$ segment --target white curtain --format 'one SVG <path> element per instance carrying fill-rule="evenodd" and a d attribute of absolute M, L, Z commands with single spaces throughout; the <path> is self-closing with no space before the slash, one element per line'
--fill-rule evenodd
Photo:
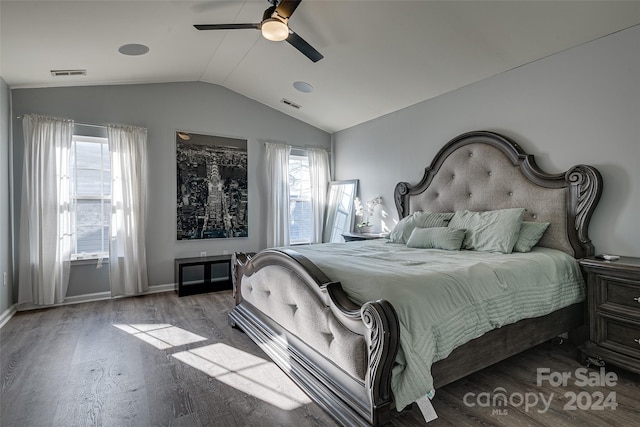
<path fill-rule="evenodd" d="M 329 163 L 328 154 L 326 150 L 314 148 L 309 148 L 308 153 L 311 189 L 312 227 L 311 243 L 322 243 L 323 239 L 324 216 L 325 212 L 326 204 L 327 187 L 329 180 Z"/>
<path fill-rule="evenodd" d="M 267 246 L 270 247 L 289 245 L 290 241 L 289 232 L 289 178 L 288 169 L 291 146 L 280 144 L 266 143 L 267 170 L 268 186 L 269 190 L 268 197 L 267 228 Z"/>
<path fill-rule="evenodd" d="M 148 288 L 148 282 L 145 243 L 145 230 L 147 174 L 146 148 L 147 144 L 147 130 L 143 128 L 111 125 L 107 127 L 111 162 L 112 187 L 109 259 L 109 275 L 112 296 L 123 295 L 133 295 L 145 292 Z"/>
<path fill-rule="evenodd" d="M 34 115 L 28 115 L 23 118 L 24 144 L 24 164 L 23 169 L 20 226 L 19 279 L 18 302 L 42 305 L 61 303 L 65 298 L 68 286 L 72 245 L 71 213 L 69 171 L 69 163 L 73 132 L 74 121 Z"/>

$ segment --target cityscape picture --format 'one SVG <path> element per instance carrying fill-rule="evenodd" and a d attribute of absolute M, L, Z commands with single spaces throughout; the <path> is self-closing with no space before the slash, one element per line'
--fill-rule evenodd
<path fill-rule="evenodd" d="M 242 139 L 196 134 L 180 131 L 176 133 L 177 205 L 177 240 L 187 240 L 221 238 L 248 237 L 248 220 L 247 203 L 248 197 L 247 174 L 247 141 Z"/>

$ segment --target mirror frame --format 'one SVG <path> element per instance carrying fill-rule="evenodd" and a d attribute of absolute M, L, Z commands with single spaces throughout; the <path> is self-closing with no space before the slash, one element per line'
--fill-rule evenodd
<path fill-rule="evenodd" d="M 355 219 L 354 204 L 354 200 L 358 192 L 358 187 L 359 179 L 352 179 L 350 180 L 345 180 L 329 181 L 327 188 L 327 192 L 322 239 L 323 243 L 331 242 L 331 234 L 327 235 L 328 230 L 333 229 L 333 223 L 329 224 L 330 219 L 331 199 L 330 195 L 331 195 L 332 188 L 343 185 L 353 185 L 353 192 L 351 197 L 348 224 L 348 229 L 342 231 L 344 233 L 353 231 Z"/>

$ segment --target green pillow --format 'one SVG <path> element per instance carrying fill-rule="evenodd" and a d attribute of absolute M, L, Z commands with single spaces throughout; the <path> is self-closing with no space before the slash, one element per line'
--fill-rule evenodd
<path fill-rule="evenodd" d="M 455 213 L 448 226 L 455 229 L 466 229 L 466 232 L 462 247 L 470 250 L 494 252 L 511 253 L 518 237 L 525 210 L 524 208 L 512 208 L 485 212 L 459 211 Z"/>
<path fill-rule="evenodd" d="M 413 230 L 416 226 L 414 217 L 414 213 L 400 220 L 389 234 L 388 239 L 388 243 L 400 243 L 405 244 L 408 238 Z"/>
<path fill-rule="evenodd" d="M 519 235 L 513 250 L 515 252 L 529 252 L 539 241 L 551 223 L 544 222 L 531 222 L 523 221 L 520 230 Z"/>
<path fill-rule="evenodd" d="M 446 227 L 449 220 L 453 217 L 454 213 L 430 213 L 418 211 L 402 219 L 394 228 L 390 233 L 388 237 L 390 243 L 397 243 L 406 244 L 413 230 L 417 227 L 425 228 L 430 227 Z"/>
<path fill-rule="evenodd" d="M 454 215 L 454 213 L 436 213 L 420 212 L 416 212 L 414 215 L 416 226 L 422 228 L 442 227 L 446 227 L 451 219 Z"/>
<path fill-rule="evenodd" d="M 465 236 L 465 230 L 455 229 L 447 227 L 440 227 L 422 228 L 416 227 L 412 232 L 407 242 L 407 247 L 413 248 L 434 249 L 441 249 L 453 251 L 461 250 L 460 249 Z"/>

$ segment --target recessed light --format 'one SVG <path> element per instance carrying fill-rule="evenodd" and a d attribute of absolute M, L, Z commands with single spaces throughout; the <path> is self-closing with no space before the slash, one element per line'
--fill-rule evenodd
<path fill-rule="evenodd" d="M 306 82 L 302 81 L 297 81 L 293 83 L 293 87 L 297 90 L 304 93 L 309 93 L 313 92 L 314 89 L 312 85 Z"/>
<path fill-rule="evenodd" d="M 132 56 L 136 56 L 143 55 L 149 52 L 149 47 L 145 45 L 139 44 L 126 44 L 121 46 L 118 50 L 121 54 Z"/>

